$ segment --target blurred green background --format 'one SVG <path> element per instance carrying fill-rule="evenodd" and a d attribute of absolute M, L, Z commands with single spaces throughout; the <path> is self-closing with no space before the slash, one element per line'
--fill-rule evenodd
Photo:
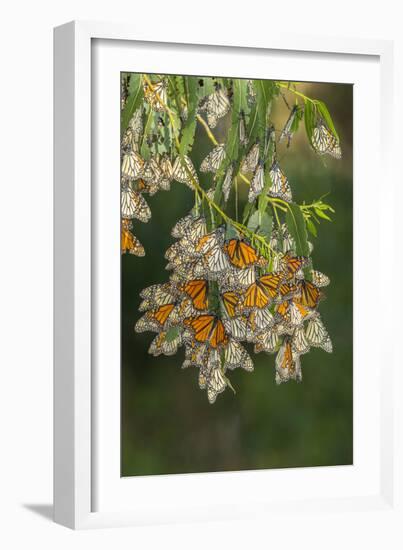
<path fill-rule="evenodd" d="M 319 309 L 333 341 L 333 355 L 316 348 L 302 357 L 303 383 L 290 382 L 277 387 L 274 380 L 274 355 L 260 354 L 252 356 L 255 366 L 253 374 L 239 369 L 229 374 L 237 395 L 228 389 L 218 397 L 214 406 L 208 403 L 206 393 L 198 388 L 196 369 L 181 370 L 183 348 L 173 357 L 151 357 L 147 352 L 153 333 L 135 334 L 133 327 L 138 317 L 139 293 L 145 286 L 166 281 L 169 275 L 165 268 L 164 252 L 173 241 L 170 232 L 176 220 L 187 213 L 193 207 L 193 194 L 186 186 L 174 182 L 170 192 L 160 192 L 153 197 L 145 197 L 152 210 L 152 219 L 148 224 L 134 223 L 134 231 L 146 248 L 146 256 L 142 258 L 126 255 L 122 257 L 122 351 L 121 476 L 351 464 L 353 460 L 353 419 L 352 226 L 353 197 L 352 152 L 353 89 L 351 85 L 300 83 L 298 88 L 309 96 L 326 102 L 341 140 L 343 159 L 338 161 L 328 156 L 320 157 L 309 148 L 302 123 L 288 151 L 284 145 L 278 149 L 280 163 L 290 181 L 296 202 L 309 202 L 329 193 L 325 200 L 335 208 L 334 221 L 320 223 L 318 238 L 310 237 L 314 245 L 313 259 L 315 267 L 331 277 L 331 285 L 326 289 L 327 299 L 321 303 Z M 202 128 L 198 128 L 192 157 L 196 167 L 212 147 Z M 271 115 L 277 129 L 281 129 L 289 113 L 280 97 Z M 227 121 L 223 118 L 214 132 L 219 141 L 224 141 Z M 209 176 L 202 175 L 201 181 L 209 185 Z M 292 94 L 285 92 L 288 102 L 293 102 Z M 243 201 L 246 196 L 246 188 L 241 185 Z"/>

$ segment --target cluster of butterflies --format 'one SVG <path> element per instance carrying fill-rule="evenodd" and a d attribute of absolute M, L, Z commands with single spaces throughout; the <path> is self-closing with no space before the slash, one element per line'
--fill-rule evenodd
<path fill-rule="evenodd" d="M 318 311 L 318 305 L 324 297 L 323 289 L 331 282 L 326 275 L 313 269 L 309 258 L 297 256 L 295 244 L 285 225 L 270 229 L 270 261 L 265 257 L 242 235 L 223 226 L 211 228 L 198 209 L 178 221 L 171 232 L 175 241 L 166 252 L 167 269 L 172 273 L 166 283 L 152 285 L 141 292 L 140 310 L 143 314 L 134 327 L 137 332 L 150 331 L 156 333 L 148 352 L 153 355 L 173 355 L 182 346 L 185 350 L 184 368 L 197 367 L 199 388 L 205 389 L 210 404 L 228 387 L 233 389 L 227 373 L 236 368 L 253 371 L 253 362 L 244 344 L 252 345 L 255 353 L 263 352 L 275 354 L 275 378 L 277 383 L 302 379 L 301 356 L 315 346 L 332 353 L 332 342 Z M 268 127 L 263 144 L 258 139 L 250 144 L 246 130 L 245 112 L 240 111 L 238 128 L 243 154 L 239 163 L 227 161 L 227 143 L 218 143 L 203 160 L 197 170 L 188 154 L 180 154 L 169 136 L 168 113 L 176 108 L 179 124 L 183 125 L 189 115 L 186 104 L 176 100 L 175 107 L 166 77 L 157 81 L 142 77 L 143 104 L 135 110 L 122 137 L 121 150 L 121 252 L 144 257 L 144 248 L 133 232 L 134 219 L 144 223 L 151 219 L 151 210 L 144 196 L 170 190 L 173 180 L 185 184 L 193 190 L 200 185 L 198 173 L 212 174 L 212 184 L 206 194 L 209 199 L 214 199 L 217 174 L 222 173 L 222 199 L 227 202 L 238 172 L 250 178 L 248 202 L 252 205 L 262 193 L 289 203 L 293 200 L 291 186 L 278 161 L 274 127 Z M 232 103 L 231 87 L 227 88 L 216 82 L 212 91 L 199 100 L 196 114 L 206 118 L 208 127 L 212 129 L 231 111 Z M 316 153 L 342 157 L 339 141 L 319 116 L 310 139 Z M 303 107 L 295 105 L 277 141 L 286 141 L 289 146 L 303 113 Z M 256 102 L 256 92 L 250 80 L 247 89 L 249 106 Z M 144 113 L 151 113 L 157 132 L 152 135 Z M 128 100 L 127 81 L 122 94 L 122 109 Z M 147 154 L 143 151 L 146 140 Z"/>
<path fill-rule="evenodd" d="M 166 252 L 167 268 L 172 272 L 168 282 L 150 286 L 141 292 L 142 301 L 139 308 L 143 314 L 134 327 L 137 332 L 151 331 L 157 333 L 150 346 L 149 353 L 155 356 L 175 354 L 181 345 L 186 349 L 183 368 L 194 367 L 198 368 L 198 382 L 201 389 L 206 389 L 209 403 L 214 403 L 216 397 L 228 387 L 232 388 L 227 372 L 237 368 L 253 371 L 253 362 L 242 342 L 253 343 L 255 352 L 276 353 L 275 376 L 277 384 L 292 379 L 300 381 L 302 377 L 300 357 L 312 347 L 320 347 L 328 352 L 332 351 L 331 339 L 316 308 L 323 297 L 322 288 L 330 283 L 328 276 L 311 268 L 308 258 L 293 255 L 294 243 L 285 226 L 273 231 L 270 244 L 275 253 L 271 266 L 248 241 L 239 236 L 227 240 L 224 226 L 208 232 L 205 218 L 192 212 L 177 222 L 171 233 L 176 240 Z"/>
<path fill-rule="evenodd" d="M 178 155 L 174 163 L 167 153 L 154 155 L 148 160 L 143 159 L 139 151 L 139 142 L 142 132 L 142 110 L 140 107 L 134 114 L 122 139 L 121 184 L 121 250 L 122 254 L 127 252 L 139 256 L 145 256 L 145 249 L 132 231 L 133 218 L 147 224 L 151 217 L 151 210 L 143 195 L 147 193 L 151 196 L 160 190 L 169 191 L 171 183 L 174 180 L 192 185 L 189 173 L 197 180 L 197 175 L 191 160 L 186 156 L 184 160 L 185 166 Z"/>

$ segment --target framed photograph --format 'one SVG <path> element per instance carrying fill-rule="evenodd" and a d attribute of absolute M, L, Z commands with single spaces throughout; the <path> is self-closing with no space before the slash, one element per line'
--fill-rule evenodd
<path fill-rule="evenodd" d="M 384 346 L 391 334 L 387 324 L 374 320 L 374 304 L 385 303 L 385 287 L 394 283 L 393 269 L 382 270 L 395 250 L 393 226 L 385 205 L 395 199 L 389 171 L 392 130 L 392 46 L 390 42 L 276 36 L 243 38 L 233 44 L 184 36 L 172 44 L 168 36 L 152 36 L 126 25 L 74 22 L 55 28 L 55 522 L 74 528 L 263 517 L 286 510 L 290 517 L 308 504 L 311 514 L 342 510 L 398 513 L 394 506 L 393 383 L 394 354 Z M 385 304 L 384 319 L 397 318 L 391 302 Z"/>

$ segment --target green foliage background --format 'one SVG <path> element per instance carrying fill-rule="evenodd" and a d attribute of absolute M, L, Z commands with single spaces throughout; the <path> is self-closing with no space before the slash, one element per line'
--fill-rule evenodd
<path fill-rule="evenodd" d="M 336 210 L 332 223 L 322 221 L 317 238 L 309 236 L 315 247 L 313 254 L 314 266 L 331 277 L 331 285 L 326 289 L 327 299 L 320 304 L 321 315 L 333 341 L 334 352 L 330 355 L 314 348 L 302 358 L 303 384 L 289 383 L 277 387 L 274 380 L 274 355 L 261 354 L 253 356 L 255 372 L 247 373 L 239 369 L 231 374 L 231 381 L 238 393 L 224 392 L 213 406 L 209 405 L 205 393 L 198 388 L 196 369 L 181 370 L 183 348 L 173 357 L 151 357 L 147 352 L 153 334 L 135 334 L 133 327 L 138 317 L 139 291 L 150 284 L 165 282 L 170 274 L 165 269 L 164 252 L 173 241 L 170 232 L 176 220 L 193 208 L 193 192 L 180 183 L 173 183 L 170 192 L 161 192 L 146 199 L 152 210 L 152 219 L 148 224 L 134 223 L 134 232 L 146 248 L 146 256 L 142 258 L 126 255 L 122 257 L 122 380 L 121 476 L 270 468 L 299 467 L 351 464 L 353 460 L 353 415 L 352 236 L 353 186 L 352 161 L 352 129 L 353 99 L 352 86 L 336 84 L 299 84 L 297 88 L 310 96 L 324 101 L 332 115 L 343 148 L 343 158 L 339 161 L 329 157 L 318 157 L 309 146 L 302 124 L 288 151 L 283 147 L 278 150 L 282 168 L 288 176 L 296 203 L 308 202 L 330 192 L 326 199 Z M 191 156 L 196 168 L 212 147 L 202 128 L 198 126 Z M 279 130 L 287 119 L 288 112 L 280 99 L 275 102 L 271 118 Z M 224 138 L 229 120 L 223 118 L 214 132 L 219 141 Z M 245 200 L 247 193 L 246 185 L 239 185 L 240 195 Z M 211 176 L 201 174 L 201 183 Z"/>

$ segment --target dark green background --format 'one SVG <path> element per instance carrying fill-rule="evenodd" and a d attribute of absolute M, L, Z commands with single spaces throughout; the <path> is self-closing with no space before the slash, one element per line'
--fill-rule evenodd
<path fill-rule="evenodd" d="M 240 369 L 230 373 L 230 379 L 237 392 L 235 396 L 228 388 L 212 406 L 207 401 L 206 393 L 198 388 L 196 369 L 181 370 L 183 347 L 176 356 L 154 358 L 146 352 L 153 337 L 152 333 L 135 334 L 133 328 L 138 317 L 139 293 L 144 287 L 167 280 L 169 274 L 165 269 L 164 251 L 173 241 L 170 232 L 176 220 L 187 213 L 193 205 L 193 194 L 187 187 L 174 182 L 170 192 L 160 192 L 153 197 L 146 197 L 152 209 L 152 220 L 147 224 L 134 222 L 134 231 L 145 247 L 147 257 L 122 256 L 122 470 L 122 476 L 249 469 L 351 464 L 353 460 L 353 426 L 352 417 L 353 395 L 352 258 L 352 126 L 353 90 L 351 85 L 327 84 L 300 84 L 299 89 L 311 97 L 325 100 L 340 136 L 343 153 L 342 161 L 318 156 L 309 148 L 302 125 L 290 149 L 279 148 L 280 162 L 290 181 L 296 202 L 310 201 L 330 192 L 326 199 L 336 210 L 333 223 L 321 222 L 318 238 L 311 238 L 315 247 L 313 255 L 314 266 L 331 277 L 331 285 L 326 290 L 327 298 L 318 308 L 333 340 L 334 354 L 315 349 L 302 357 L 303 381 L 300 385 L 293 382 L 277 386 L 274 380 L 274 355 L 260 354 L 253 356 L 256 371 L 248 373 Z M 199 127 L 195 142 L 199 144 L 192 156 L 196 166 L 212 147 Z M 274 121 L 279 130 L 287 117 L 285 105 L 279 99 L 273 113 Z M 224 139 L 227 121 L 223 119 L 214 133 L 220 142 Z M 200 180 L 207 184 L 210 178 L 205 176 Z M 243 187 L 243 199 L 247 190 Z"/>

